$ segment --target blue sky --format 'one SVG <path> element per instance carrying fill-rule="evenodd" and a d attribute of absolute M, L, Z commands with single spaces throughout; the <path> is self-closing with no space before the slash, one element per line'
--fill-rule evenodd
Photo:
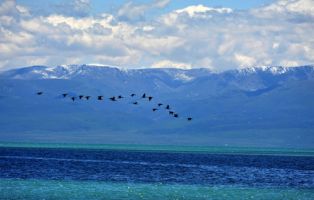
<path fill-rule="evenodd" d="M 271 3 L 274 0 L 172 0 L 166 8 L 161 10 L 160 12 L 164 13 L 171 10 L 180 9 L 186 7 L 190 5 L 196 5 L 200 4 L 211 7 L 227 7 L 235 9 L 247 9 L 251 8 L 258 7 Z M 116 10 L 124 4 L 130 1 L 120 0 L 91 0 L 91 6 L 90 13 L 94 15 L 99 14 L 105 12 L 112 12 Z M 50 8 L 57 4 L 61 4 L 65 2 L 64 0 L 47 0 L 43 1 L 25 0 L 17 0 L 17 3 L 28 7 L 37 11 L 49 13 L 54 12 Z M 144 0 L 135 0 L 134 3 L 139 4 L 147 3 L 150 1 Z"/>
<path fill-rule="evenodd" d="M 0 70 L 32 65 L 50 65 L 94 63 L 117 66 L 127 68 L 160 67 L 195 68 L 201 67 L 219 70 L 269 65 L 294 66 L 310 64 L 314 64 L 314 44 L 310 30 L 314 30 L 314 0 L 308 0 L 183 0 L 130 0 L 126 1 L 120 0 L 113 1 L 107 0 L 47 0 L 43 1 L 23 0 L 0 0 Z"/>

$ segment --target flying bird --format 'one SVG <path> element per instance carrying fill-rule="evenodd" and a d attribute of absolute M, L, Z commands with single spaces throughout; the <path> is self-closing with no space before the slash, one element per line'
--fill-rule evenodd
<path fill-rule="evenodd" d="M 81 95 L 77 96 L 70 96 L 69 93 L 64 93 L 60 95 L 64 96 L 62 97 L 64 98 L 69 96 L 70 98 L 73 102 L 76 100 L 80 99 L 84 99 L 88 100 L 92 97 L 90 96 Z M 172 111 L 170 105 L 167 104 L 164 108 L 168 111 L 169 115 L 171 115 L 175 118 L 179 118 L 179 114 Z M 152 108 L 152 111 L 155 112 L 163 108 L 162 105 L 165 105 L 162 103 L 157 103 L 158 107 L 156 106 Z M 124 96 L 120 95 L 118 96 L 113 96 L 109 98 L 112 101 L 117 101 L 117 99 L 120 99 L 125 98 Z M 150 96 L 147 96 L 146 93 L 142 93 L 144 94 L 140 97 L 142 98 L 146 98 L 149 100 L 147 101 L 151 101 L 154 97 Z M 100 100 L 104 100 L 104 96 L 97 96 L 97 99 Z M 187 122 L 188 121 L 192 121 L 194 119 L 191 117 L 186 117 Z M 138 105 L 139 104 L 138 101 L 137 101 L 130 102 L 134 105 Z M 41 91 L 36 92 L 37 95 L 41 95 L 45 92 Z M 129 96 L 133 97 L 137 95 L 136 94 L 133 93 Z"/>

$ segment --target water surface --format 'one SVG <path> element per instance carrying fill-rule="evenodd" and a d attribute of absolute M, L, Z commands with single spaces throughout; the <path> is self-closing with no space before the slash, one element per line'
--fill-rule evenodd
<path fill-rule="evenodd" d="M 97 199 L 174 199 L 235 199 L 314 199 L 314 156 L 273 155 L 217 154 L 213 153 L 140 151 L 91 149 L 63 148 L 50 148 L 0 147 L 0 199 L 36 199 L 40 198 L 51 199 L 62 197 L 70 199 L 75 195 L 80 198 Z"/>

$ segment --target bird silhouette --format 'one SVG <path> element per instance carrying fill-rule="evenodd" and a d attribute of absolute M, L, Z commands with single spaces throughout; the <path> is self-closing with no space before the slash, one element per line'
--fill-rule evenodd
<path fill-rule="evenodd" d="M 79 99 L 84 99 L 88 100 L 92 97 L 90 96 L 81 95 L 77 96 L 70 96 L 69 93 L 65 93 L 61 94 L 63 97 L 64 98 L 69 96 L 69 97 L 73 102 Z M 179 114 L 173 111 L 172 110 L 170 106 L 171 105 L 166 104 L 164 108 L 168 111 L 169 115 L 171 115 L 175 118 L 179 118 Z M 163 108 L 162 105 L 164 105 L 163 103 L 159 103 L 152 108 L 151 108 L 153 112 L 155 112 Z M 116 101 L 119 99 L 125 98 L 124 96 L 120 95 L 116 96 L 113 96 L 109 98 L 112 101 Z M 144 94 L 140 97 L 142 98 L 146 98 L 149 100 L 147 101 L 151 101 L 154 97 L 151 96 L 147 96 L 146 93 L 142 93 Z M 135 99 L 137 100 L 129 103 L 131 103 L 134 105 L 138 105 L 139 103 L 139 99 Z M 185 119 L 188 121 L 192 121 L 194 119 L 191 117 L 186 117 Z M 97 99 L 100 100 L 104 100 L 104 96 L 97 96 Z M 36 92 L 37 95 L 41 95 L 45 92 L 41 91 Z M 129 96 L 133 97 L 137 95 L 136 94 L 133 93 Z"/>

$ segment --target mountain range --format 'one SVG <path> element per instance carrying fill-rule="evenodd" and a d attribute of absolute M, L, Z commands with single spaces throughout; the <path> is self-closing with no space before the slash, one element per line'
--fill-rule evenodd
<path fill-rule="evenodd" d="M 32 66 L 0 72 L 0 141 L 24 142 L 93 143 L 177 144 L 186 145 L 283 147 L 291 147 L 314 148 L 314 66 L 284 67 L 261 67 L 238 69 L 220 72 L 202 68 L 186 70 L 172 68 L 122 69 L 114 67 L 91 65 L 64 65 L 55 67 L 39 66 Z M 173 110 L 179 114 L 179 119 L 174 119 L 162 106 L 157 112 L 152 112 L 152 107 L 157 107 L 157 103 L 169 104 Z M 72 102 L 70 98 L 63 98 L 61 93 L 67 93 L 71 96 L 86 95 L 93 96 L 90 100 L 79 100 Z M 140 98 L 143 92 L 154 97 L 151 102 Z M 119 95 L 126 97 L 116 102 L 112 102 L 107 98 Z M 103 95 L 105 100 L 99 101 L 95 98 L 99 95 Z M 35 93 L 39 91 L 45 92 L 40 97 Z M 140 105 L 132 105 L 133 101 L 138 101 Z M 187 121 L 186 117 L 193 117 L 192 121 Z M 136 93 L 135 97 L 130 97 L 130 93 Z"/>

